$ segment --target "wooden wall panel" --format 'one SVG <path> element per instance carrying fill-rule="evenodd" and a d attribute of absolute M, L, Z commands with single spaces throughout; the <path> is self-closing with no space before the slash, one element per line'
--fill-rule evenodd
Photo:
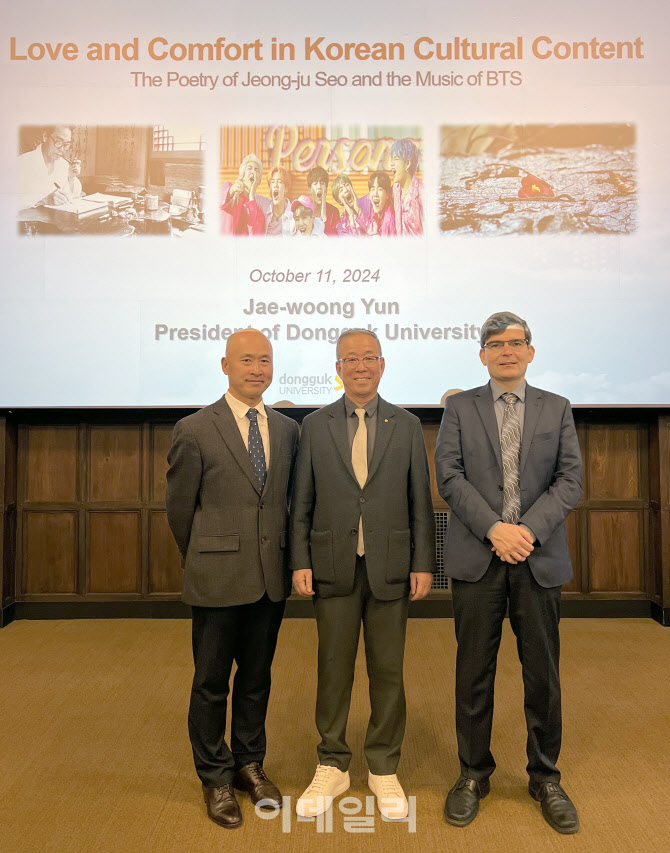
<path fill-rule="evenodd" d="M 568 584 L 563 585 L 563 590 L 570 592 L 581 591 L 581 566 L 579 542 L 579 535 L 580 531 L 578 526 L 579 516 L 577 511 L 573 511 L 567 518 L 565 523 L 569 549 L 574 572 L 574 579 Z"/>
<path fill-rule="evenodd" d="M 36 425 L 27 427 L 26 490 L 26 500 L 38 502 L 73 502 L 77 500 L 77 438 L 78 430 L 76 425 Z"/>
<path fill-rule="evenodd" d="M 641 531 L 642 514 L 637 511 L 604 511 L 592 510 L 589 515 L 590 537 L 589 559 L 590 575 L 590 590 L 595 591 L 618 591 L 635 592 L 644 590 L 644 575 L 642 562 Z"/>
<path fill-rule="evenodd" d="M 181 557 L 168 526 L 166 512 L 159 511 L 150 513 L 149 536 L 149 593 L 180 593 L 182 588 L 183 574 L 181 567 Z"/>
<path fill-rule="evenodd" d="M 24 513 L 24 559 L 22 592 L 28 594 L 75 593 L 77 586 L 76 574 L 77 568 L 77 515 L 76 511 L 48 512 L 30 511 Z"/>
<path fill-rule="evenodd" d="M 141 461 L 140 456 L 141 430 L 139 425 L 103 425 L 90 427 L 90 455 L 89 492 L 91 501 L 138 501 L 141 497 Z"/>
<path fill-rule="evenodd" d="M 14 592 L 14 577 L 21 581 L 14 593 L 34 600 L 41 595 L 87 595 L 110 599 L 178 597 L 182 581 L 179 557 L 169 532 L 164 511 L 166 459 L 175 422 L 184 412 L 155 413 L 57 413 L 52 424 L 49 413 L 21 415 L 13 425 L 15 450 L 6 474 L 2 548 L 12 583 L 5 583 L 3 592 Z M 566 527 L 576 577 L 565 589 L 571 597 L 624 599 L 645 596 L 670 606 L 670 417 L 664 412 L 575 411 L 575 421 L 584 458 L 585 494 L 579 508 L 568 517 Z M 434 449 L 439 429 L 437 409 L 428 415 L 423 432 L 431 475 L 432 498 L 437 512 L 447 507 L 437 493 L 434 472 Z"/>
<path fill-rule="evenodd" d="M 152 426 L 151 439 L 151 491 L 150 500 L 164 502 L 166 492 L 167 454 L 172 442 L 173 424 L 156 424 Z"/>
<path fill-rule="evenodd" d="M 588 435 L 588 456 L 585 461 L 588 467 L 588 497 L 592 500 L 608 499 L 629 500 L 639 499 L 643 496 L 639 474 L 640 467 L 638 434 L 640 430 L 636 425 L 603 425 L 590 425 Z"/>
<path fill-rule="evenodd" d="M 88 514 L 88 564 L 87 593 L 135 593 L 140 591 L 140 512 L 113 512 L 93 511 Z"/>

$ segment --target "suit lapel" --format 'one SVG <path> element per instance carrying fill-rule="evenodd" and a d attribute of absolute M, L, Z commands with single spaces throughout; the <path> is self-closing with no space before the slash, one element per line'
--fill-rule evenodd
<path fill-rule="evenodd" d="M 281 457 L 282 435 L 282 427 L 281 418 L 272 409 L 265 405 L 265 409 L 268 419 L 268 427 L 270 439 L 270 464 L 267 471 L 267 476 L 264 491 L 268 488 L 268 484 L 274 472 L 278 466 L 278 462 Z"/>
<path fill-rule="evenodd" d="M 395 417 L 392 407 L 379 396 L 377 412 L 377 419 L 375 440 L 375 444 L 372 458 L 369 466 L 367 482 L 371 480 L 378 468 L 382 458 L 385 452 L 395 427 Z"/>
<path fill-rule="evenodd" d="M 346 411 L 343 397 L 342 399 L 333 405 L 329 413 L 330 415 L 329 428 L 335 445 L 346 467 L 353 479 L 357 481 L 354 472 L 351 459 L 351 450 L 349 446 L 346 419 Z"/>
<path fill-rule="evenodd" d="M 260 490 L 255 472 L 252 465 L 248 450 L 245 446 L 234 416 L 223 396 L 213 407 L 215 425 L 223 440 L 231 453 L 244 473 L 248 478 L 256 490 L 260 495 Z M 271 455 L 273 450 L 271 443 Z"/>
<path fill-rule="evenodd" d="M 538 389 L 526 385 L 524 421 L 524 426 L 521 446 L 520 465 L 520 474 L 524 469 L 530 447 L 544 402 L 542 394 Z"/>
<path fill-rule="evenodd" d="M 491 445 L 495 454 L 497 462 L 502 471 L 502 460 L 500 442 L 500 437 L 496 418 L 494 408 L 492 393 L 489 385 L 479 388 L 475 397 L 475 403 L 482 421 Z"/>

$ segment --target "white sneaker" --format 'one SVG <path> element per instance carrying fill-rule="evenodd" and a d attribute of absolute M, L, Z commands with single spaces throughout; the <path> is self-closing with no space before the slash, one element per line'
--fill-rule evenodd
<path fill-rule="evenodd" d="M 332 804 L 333 798 L 343 793 L 349 789 L 350 785 L 349 773 L 341 771 L 335 767 L 318 764 L 312 782 L 297 801 L 296 806 L 297 815 L 301 817 L 315 817 L 327 811 Z"/>
<path fill-rule="evenodd" d="M 406 818 L 409 812 L 408 801 L 396 775 L 376 775 L 369 772 L 368 785 L 377 798 L 377 805 L 382 816 L 388 820 L 402 820 Z"/>

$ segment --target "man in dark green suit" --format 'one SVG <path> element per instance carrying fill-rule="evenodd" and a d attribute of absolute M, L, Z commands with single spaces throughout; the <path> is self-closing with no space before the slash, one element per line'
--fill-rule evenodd
<path fill-rule="evenodd" d="M 420 421 L 415 416 L 379 397 L 377 391 L 385 367 L 378 338 L 368 330 L 352 329 L 338 339 L 336 369 L 344 384 L 345 397 L 304 418 L 291 505 L 290 538 L 294 586 L 301 595 L 313 596 L 319 637 L 316 725 L 322 738 L 317 750 L 319 762 L 314 779 L 298 801 L 297 813 L 305 818 L 325 812 L 334 797 L 350 788 L 348 769 L 351 755 L 345 736 L 360 628 L 363 623 L 370 692 L 371 714 L 365 741 L 365 753 L 370 771 L 368 781 L 384 817 L 402 820 L 408 813 L 407 801 L 396 775 L 405 724 L 405 701 L 402 672 L 409 594 L 416 601 L 429 592 L 435 567 L 434 520 L 425 448 Z"/>

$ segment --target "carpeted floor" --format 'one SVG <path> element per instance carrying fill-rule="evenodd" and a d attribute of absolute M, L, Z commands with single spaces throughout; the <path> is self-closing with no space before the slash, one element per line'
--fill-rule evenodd
<path fill-rule="evenodd" d="M 450 828 L 442 819 L 443 800 L 458 771 L 453 722 L 454 637 L 452 620 L 410 619 L 405 671 L 408 700 L 408 725 L 399 775 L 407 793 L 417 798 L 414 822 L 384 823 L 369 800 L 362 747 L 367 711 L 367 686 L 362 652 L 359 657 L 349 729 L 353 752 L 351 796 L 363 803 L 356 817 L 356 802 L 345 801 L 346 816 L 336 802 L 328 821 L 297 821 L 293 808 L 271 820 L 258 819 L 248 800 L 242 799 L 245 826 L 228 832 L 207 821 L 185 727 L 191 672 L 189 622 L 183 620 L 17 621 L 0 632 L 0 851 L 52 851 L 59 853 L 205 853 L 209 851 L 311 851 L 327 853 L 359 850 L 403 853 L 410 850 L 480 853 L 514 851 L 587 851 L 591 853 L 660 853 L 670 846 L 670 631 L 649 620 L 564 620 L 562 624 L 564 744 L 560 762 L 564 786 L 580 810 L 581 832 L 568 838 L 555 833 L 542 821 L 538 805 L 527 795 L 522 687 L 513 636 L 506 623 L 498 669 L 493 751 L 499 766 L 477 820 L 465 829 Z M 312 620 L 285 620 L 280 636 L 268 722 L 267 772 L 293 802 L 312 777 L 316 765 L 314 715 L 317 634 Z"/>

